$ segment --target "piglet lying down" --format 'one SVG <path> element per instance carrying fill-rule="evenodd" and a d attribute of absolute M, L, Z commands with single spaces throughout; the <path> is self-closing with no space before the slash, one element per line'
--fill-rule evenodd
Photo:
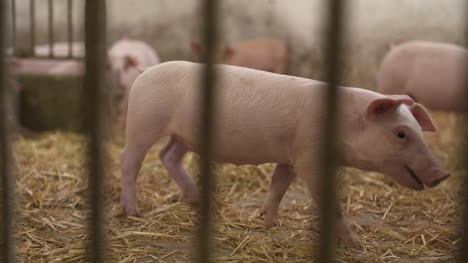
<path fill-rule="evenodd" d="M 233 66 L 220 65 L 216 67 L 220 75 L 216 86 L 217 92 L 216 130 L 214 155 L 216 161 L 239 165 L 248 164 L 277 163 L 268 197 L 261 210 L 266 226 L 272 225 L 282 198 L 297 173 L 309 184 L 314 200 L 320 204 L 319 183 L 320 178 L 319 147 L 322 136 L 320 126 L 325 117 L 322 97 L 326 89 L 326 84 L 317 81 Z M 169 135 L 170 140 L 160 153 L 161 160 L 168 172 L 175 180 L 190 203 L 198 203 L 199 195 L 195 182 L 182 166 L 182 158 L 187 151 L 199 152 L 201 98 L 200 77 L 203 65 L 188 62 L 172 61 L 149 68 L 134 82 L 130 93 L 126 129 L 126 145 L 121 156 L 122 182 L 121 205 L 127 215 L 137 215 L 136 188 L 136 178 L 145 155 L 150 147 L 161 137 Z M 386 96 L 368 90 L 342 87 L 341 91 L 342 112 L 340 144 L 343 150 L 342 165 L 385 173 L 402 185 L 415 190 L 423 190 L 425 186 L 433 187 L 450 175 L 437 164 L 425 143 L 422 131 L 437 131 L 425 108 L 403 95 Z M 360 247 L 339 213 L 337 217 L 339 236 L 347 246 Z"/>

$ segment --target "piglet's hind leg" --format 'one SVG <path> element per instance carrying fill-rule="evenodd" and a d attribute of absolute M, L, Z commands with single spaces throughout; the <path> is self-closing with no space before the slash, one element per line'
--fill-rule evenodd
<path fill-rule="evenodd" d="M 129 216 L 137 216 L 138 214 L 137 202 L 136 193 L 136 182 L 137 176 L 141 166 L 143 160 L 150 145 L 144 148 L 140 147 L 134 147 L 127 145 L 124 149 L 121 155 L 121 166 L 122 178 L 121 207 L 124 213 Z"/>
<path fill-rule="evenodd" d="M 168 172 L 173 178 L 176 182 L 182 191 L 182 192 L 191 205 L 194 206 L 198 205 L 199 200 L 199 196 L 197 187 L 192 177 L 187 172 L 183 166 L 182 160 L 184 156 L 188 149 L 173 136 L 171 136 L 170 140 L 160 153 L 160 158 L 163 164 L 166 168 Z"/>

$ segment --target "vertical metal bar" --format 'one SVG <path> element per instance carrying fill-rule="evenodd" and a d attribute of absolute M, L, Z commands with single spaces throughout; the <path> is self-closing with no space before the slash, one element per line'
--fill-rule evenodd
<path fill-rule="evenodd" d="M 49 44 L 49 57 L 53 58 L 54 56 L 54 48 L 53 50 L 54 42 L 53 21 L 54 12 L 53 11 L 53 5 L 54 1 L 52 0 L 48 0 L 48 26 Z"/>
<path fill-rule="evenodd" d="M 32 56 L 35 56 L 35 47 L 36 43 L 35 32 L 35 0 L 30 0 L 30 51 Z"/>
<path fill-rule="evenodd" d="M 102 142 L 104 138 L 104 122 L 105 80 L 106 34 L 106 17 L 105 0 L 86 0 L 85 11 L 85 43 L 86 55 L 85 59 L 86 71 L 83 103 L 88 111 L 86 121 L 89 135 L 88 152 L 89 178 L 89 184 L 91 195 L 90 203 L 91 207 L 90 230 L 91 239 L 90 262 L 100 263 L 104 261 L 104 244 L 105 240 L 103 224 L 104 217 L 103 194 L 104 160 L 104 150 Z"/>
<path fill-rule="evenodd" d="M 12 163 L 12 123 L 11 112 L 12 100 L 11 87 L 7 80 L 7 62 L 4 50 L 6 49 L 8 32 L 7 26 L 8 22 L 7 17 L 7 1 L 0 1 L 0 137 L 0 194 L 1 217 L 0 232 L 0 247 L 1 245 L 0 260 L 9 263 L 15 262 L 15 249 L 13 235 L 13 229 L 14 213 L 13 209 L 14 201 L 14 177 Z"/>
<path fill-rule="evenodd" d="M 200 117 L 202 121 L 200 144 L 201 142 L 200 161 L 201 176 L 200 179 L 201 186 L 200 223 L 197 246 L 197 262 L 203 263 L 210 262 L 211 245 L 210 241 L 211 231 L 211 213 L 210 208 L 212 197 L 212 193 L 215 183 L 210 165 L 212 158 L 214 145 L 213 144 L 215 132 L 215 90 L 216 75 L 214 63 L 216 43 L 218 31 L 217 28 L 217 0 L 205 0 L 203 3 L 203 42 L 206 49 L 204 56 L 205 67 L 203 73 L 201 87 L 203 88 L 202 99 L 202 108 Z"/>
<path fill-rule="evenodd" d="M 12 27 L 11 25 L 12 30 L 11 35 L 11 40 L 12 54 L 15 54 L 16 52 L 16 0 L 11 0 L 11 15 Z"/>
<path fill-rule="evenodd" d="M 67 3 L 67 15 L 68 39 L 68 57 L 71 58 L 73 57 L 73 46 L 72 48 L 73 40 L 73 4 L 72 0 L 68 0 Z"/>
<path fill-rule="evenodd" d="M 336 234 L 336 227 L 335 225 L 337 213 L 336 180 L 337 158 L 339 152 L 337 138 L 339 113 L 338 92 L 338 83 L 341 76 L 340 63 L 341 65 L 341 52 L 340 45 L 342 41 L 344 1 L 338 0 L 327 0 L 328 8 L 328 17 L 325 46 L 326 50 L 326 80 L 328 84 L 326 95 L 326 99 L 325 112 L 327 113 L 323 127 L 324 143 L 321 149 L 323 152 L 323 159 L 321 163 L 324 164 L 322 178 L 320 211 L 321 213 L 320 231 L 319 262 L 323 263 L 334 262 Z"/>
<path fill-rule="evenodd" d="M 465 173 L 463 177 L 465 181 L 463 185 L 464 189 L 460 192 L 464 194 L 462 194 L 463 212 L 463 223 L 460 230 L 462 240 L 459 252 L 459 256 L 458 260 L 460 263 L 464 263 L 468 257 L 468 191 L 468 175 Z M 464 120 L 465 122 L 463 127 L 463 131 L 464 157 L 463 167 L 465 172 L 468 171 L 468 115 L 465 113 Z M 465 17 L 464 38 L 465 43 L 464 44 L 468 50 L 468 4 L 466 1 L 465 4 L 464 12 Z M 466 74 L 464 79 L 465 91 L 465 101 L 468 101 L 468 74 Z M 465 70 L 468 70 L 468 64 L 465 60 Z M 465 104 L 465 112 L 468 112 L 468 104 Z"/>

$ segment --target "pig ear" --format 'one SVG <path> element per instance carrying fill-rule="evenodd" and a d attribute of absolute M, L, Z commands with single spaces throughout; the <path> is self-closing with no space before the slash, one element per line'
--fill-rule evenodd
<path fill-rule="evenodd" d="M 404 103 L 411 106 L 412 105 L 416 102 L 409 96 L 407 95 L 386 95 L 386 96 L 391 98 L 401 103 Z"/>
<path fill-rule="evenodd" d="M 368 105 L 366 111 L 366 119 L 369 120 L 376 120 L 380 118 L 388 113 L 392 112 L 402 103 L 397 100 L 390 98 L 381 98 L 371 101 Z"/>
<path fill-rule="evenodd" d="M 235 52 L 234 48 L 233 47 L 229 45 L 225 45 L 224 48 L 224 58 L 228 58 L 232 56 Z"/>
<path fill-rule="evenodd" d="M 404 37 L 399 37 L 395 39 L 394 40 L 389 42 L 388 44 L 388 48 L 389 50 L 405 42 L 407 42 L 407 39 L 403 38 Z"/>
<path fill-rule="evenodd" d="M 191 48 L 193 53 L 199 56 L 201 56 L 203 52 L 203 50 L 200 43 L 197 41 L 191 41 L 190 44 Z"/>
<path fill-rule="evenodd" d="M 421 105 L 417 103 L 410 107 L 410 110 L 418 122 L 421 127 L 423 131 L 435 132 L 438 130 L 435 126 L 431 117 L 425 108 Z"/>
<path fill-rule="evenodd" d="M 138 65 L 138 61 L 135 57 L 131 56 L 128 56 L 128 55 L 124 57 L 124 68 L 126 69 L 130 67 L 137 67 Z"/>
<path fill-rule="evenodd" d="M 387 97 L 378 99 L 371 101 L 367 107 L 366 116 L 366 120 L 374 120 L 382 116 L 386 113 L 393 111 L 402 103 L 409 105 L 413 105 L 415 103 L 413 99 L 406 95 L 384 95 Z"/>

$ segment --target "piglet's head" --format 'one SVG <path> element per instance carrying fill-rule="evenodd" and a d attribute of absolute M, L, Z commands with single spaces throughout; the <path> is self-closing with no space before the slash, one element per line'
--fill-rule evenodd
<path fill-rule="evenodd" d="M 115 94 L 118 95 L 128 92 L 132 84 L 141 72 L 140 64 L 137 58 L 131 55 L 113 54 L 112 53 L 109 55 L 108 70 L 112 76 L 112 82 L 115 89 Z"/>
<path fill-rule="evenodd" d="M 436 128 L 429 114 L 422 105 L 415 103 L 412 99 L 407 96 L 401 95 L 393 95 L 376 99 L 370 102 L 365 109 L 363 130 L 361 135 L 360 146 L 358 146 L 363 153 L 360 159 L 365 159 L 373 169 L 381 172 L 391 177 L 400 184 L 406 187 L 417 190 L 423 190 L 424 186 L 433 187 L 451 175 L 448 172 L 442 169 L 433 156 L 426 144 L 423 135 L 423 131 L 431 132 L 435 132 Z"/>

